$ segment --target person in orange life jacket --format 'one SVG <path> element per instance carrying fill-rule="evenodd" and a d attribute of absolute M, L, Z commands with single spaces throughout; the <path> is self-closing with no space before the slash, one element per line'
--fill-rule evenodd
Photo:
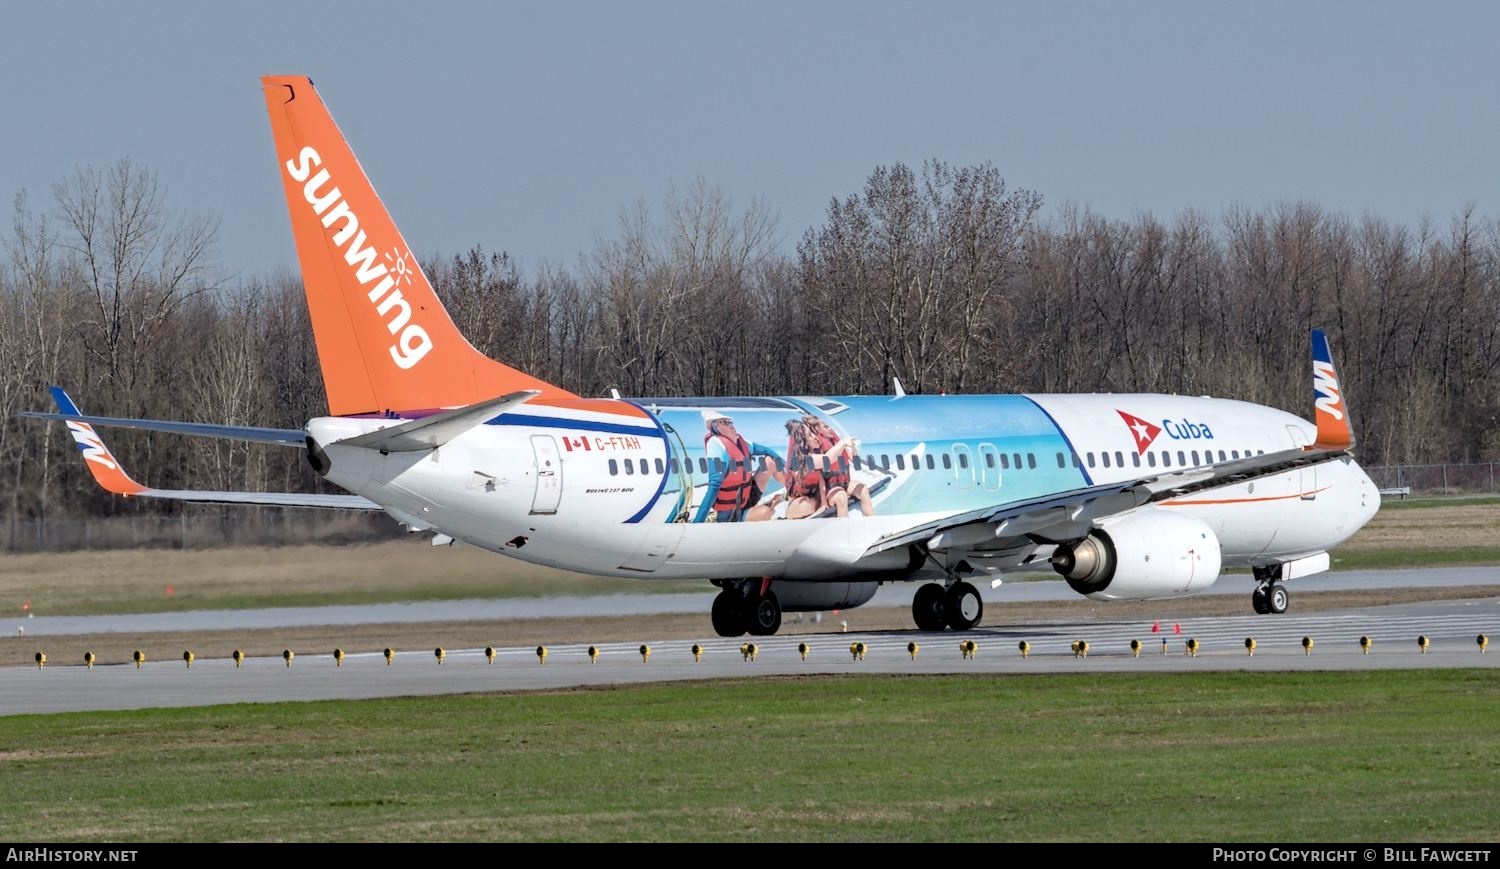
<path fill-rule="evenodd" d="M 823 510 L 827 505 L 827 493 L 824 476 L 813 454 L 817 451 L 817 442 L 800 419 L 788 419 L 785 424 L 788 433 L 787 462 L 783 483 L 789 500 L 785 513 L 787 519 L 807 518 Z"/>
<path fill-rule="evenodd" d="M 747 442 L 737 431 L 731 418 L 721 412 L 705 410 L 702 414 L 707 430 L 705 437 L 705 453 L 708 459 L 710 471 L 706 492 L 693 520 L 695 524 L 705 522 L 711 510 L 718 522 L 740 521 L 747 518 L 747 513 L 757 506 L 761 493 L 774 474 L 768 467 L 756 472 L 751 460 L 753 456 L 763 456 L 779 467 L 784 460 L 775 451 L 761 445 Z M 761 519 L 762 509 L 755 517 Z"/>
<path fill-rule="evenodd" d="M 816 442 L 816 451 L 827 456 L 830 461 L 830 472 L 827 476 L 827 484 L 840 516 L 847 515 L 849 501 L 856 501 L 863 516 L 875 515 L 874 503 L 868 488 L 863 482 L 852 480 L 849 467 L 858 451 L 858 441 L 854 438 L 843 438 L 826 422 L 810 414 L 801 417 L 804 425 Z M 842 499 L 832 493 L 837 489 L 842 489 L 846 494 Z"/>

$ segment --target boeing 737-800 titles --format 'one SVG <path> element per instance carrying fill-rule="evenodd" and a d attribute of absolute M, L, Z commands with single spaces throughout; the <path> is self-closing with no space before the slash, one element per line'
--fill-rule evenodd
<path fill-rule="evenodd" d="M 913 619 L 923 630 L 968 630 L 981 622 L 983 602 L 971 579 L 1027 570 L 1055 570 L 1077 593 L 1102 600 L 1189 595 L 1212 586 L 1225 566 L 1253 567 L 1255 611 L 1280 614 L 1289 606 L 1285 580 L 1328 569 L 1328 551 L 1366 524 L 1379 507 L 1378 491 L 1352 457 L 1352 429 L 1326 337 L 1311 334 L 1315 424 L 1277 409 L 1226 399 L 1145 394 L 812 396 L 623 399 L 581 397 L 481 355 L 451 321 L 308 78 L 273 75 L 263 83 L 330 412 L 293 431 L 84 416 L 61 389 L 53 389 L 59 412 L 27 414 L 66 421 L 98 482 L 120 496 L 383 511 L 410 528 L 538 564 L 627 578 L 705 578 L 721 589 L 712 606 L 712 624 L 720 635 L 774 634 L 785 612 L 855 607 L 869 600 L 882 581 L 925 581 L 914 596 Z M 278 444 L 305 450 L 312 468 L 349 495 L 159 490 L 129 478 L 94 429 L 111 425 Z"/>

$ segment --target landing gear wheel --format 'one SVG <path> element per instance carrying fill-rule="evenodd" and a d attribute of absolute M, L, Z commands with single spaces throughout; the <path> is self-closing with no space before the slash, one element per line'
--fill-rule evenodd
<path fill-rule="evenodd" d="M 917 629 L 924 631 L 942 631 L 947 623 L 945 607 L 945 595 L 943 587 L 936 583 L 927 583 L 918 588 L 913 600 L 912 613 Z"/>
<path fill-rule="evenodd" d="M 1265 586 L 1258 586 L 1252 594 L 1252 605 L 1255 613 L 1260 614 L 1269 614 L 1266 590 Z"/>
<path fill-rule="evenodd" d="M 750 602 L 746 619 L 748 632 L 752 635 L 761 636 L 768 636 L 776 634 L 782 622 L 782 611 L 779 600 L 773 591 L 767 590 L 764 596 Z"/>
<path fill-rule="evenodd" d="M 957 582 L 946 590 L 944 597 L 944 610 L 946 623 L 956 631 L 970 630 L 980 622 L 983 612 L 983 602 L 976 588 L 967 582 Z"/>
<path fill-rule="evenodd" d="M 1289 604 L 1289 594 L 1285 587 L 1277 582 L 1269 587 L 1265 596 L 1267 612 L 1271 614 L 1283 614 L 1287 611 Z"/>
<path fill-rule="evenodd" d="M 726 637 L 736 637 L 745 633 L 747 620 L 741 610 L 741 596 L 731 589 L 724 589 L 713 600 L 711 611 L 711 620 L 713 628 L 718 635 Z"/>

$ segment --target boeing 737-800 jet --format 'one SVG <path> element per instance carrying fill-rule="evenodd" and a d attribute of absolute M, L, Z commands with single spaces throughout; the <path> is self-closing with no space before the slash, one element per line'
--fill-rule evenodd
<path fill-rule="evenodd" d="M 1328 551 L 1366 524 L 1379 507 L 1378 491 L 1352 457 L 1353 433 L 1326 337 L 1313 331 L 1314 424 L 1277 409 L 1226 399 L 1143 394 L 814 396 L 625 399 L 581 397 L 479 354 L 453 324 L 308 78 L 273 75 L 263 85 L 327 395 L 329 415 L 288 430 L 84 416 L 60 389 L 53 389 L 60 413 L 27 415 L 65 420 L 99 483 L 120 496 L 382 511 L 440 543 L 460 541 L 537 564 L 620 578 L 706 578 L 721 589 L 711 609 L 719 635 L 774 634 L 785 612 L 855 607 L 869 601 L 882 581 L 927 580 L 914 595 L 913 618 L 921 630 L 968 630 L 981 622 L 983 602 L 971 579 L 1027 570 L 1055 570 L 1077 593 L 1102 600 L 1188 595 L 1211 587 L 1226 566 L 1253 567 L 1255 611 L 1280 614 L 1289 606 L 1284 580 L 1328 569 Z M 129 478 L 93 428 L 111 425 L 271 443 L 305 450 L 312 469 L 352 495 L 154 490 Z"/>

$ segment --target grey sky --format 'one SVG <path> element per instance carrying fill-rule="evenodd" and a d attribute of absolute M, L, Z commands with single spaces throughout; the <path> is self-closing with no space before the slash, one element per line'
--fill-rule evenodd
<path fill-rule="evenodd" d="M 856 192 L 875 165 L 936 157 L 959 165 L 991 160 L 1013 186 L 1036 189 L 1052 209 L 1069 200 L 1113 216 L 1267 204 L 1300 197 L 1355 216 L 1367 212 L 1413 225 L 1428 213 L 1442 225 L 1467 201 L 1493 217 L 1500 209 L 1500 114 L 1493 105 L 1500 4 L 1352 2 L 745 3 L 601 2 L 320 3 L 275 1 L 254 3 L 0 3 L 0 56 L 10 74 L 0 104 L 0 203 L 26 187 L 33 207 L 51 209 L 51 185 L 83 165 L 104 168 L 123 155 L 158 172 L 176 210 L 219 213 L 221 262 L 227 270 L 252 274 L 295 261 L 258 81 L 262 73 L 310 74 L 415 251 L 457 253 L 475 244 L 511 251 L 528 270 L 543 261 L 568 264 L 615 230 L 620 209 L 642 195 L 654 206 L 668 187 L 700 175 L 742 204 L 759 195 L 779 211 L 786 247 L 821 218 L 830 198 Z"/>

